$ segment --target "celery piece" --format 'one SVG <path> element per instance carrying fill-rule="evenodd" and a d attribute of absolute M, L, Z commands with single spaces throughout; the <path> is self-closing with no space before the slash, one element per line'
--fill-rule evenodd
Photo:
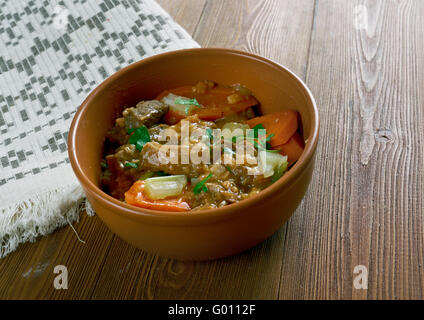
<path fill-rule="evenodd" d="M 282 155 L 278 153 L 272 153 L 264 151 L 259 152 L 259 157 L 260 163 L 263 167 L 264 173 L 263 173 L 265 178 L 272 177 L 278 171 L 280 167 L 284 166 L 287 161 L 287 157 Z"/>
<path fill-rule="evenodd" d="M 169 197 L 177 196 L 181 194 L 183 190 L 187 183 L 187 179 L 185 175 L 174 175 L 172 176 L 157 177 L 146 179 L 145 182 L 145 186 L 144 190 L 147 196 L 148 197 L 153 200 L 160 200 Z"/>
<path fill-rule="evenodd" d="M 275 171 L 273 176 L 272 176 L 271 180 L 273 183 L 280 179 L 284 174 L 287 170 L 288 166 L 288 162 L 286 161 L 280 165 Z"/>

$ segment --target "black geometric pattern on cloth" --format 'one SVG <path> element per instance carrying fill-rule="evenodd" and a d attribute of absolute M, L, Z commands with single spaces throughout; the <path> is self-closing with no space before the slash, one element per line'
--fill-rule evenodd
<path fill-rule="evenodd" d="M 70 163 L 67 154 L 67 139 L 69 124 L 79 105 L 93 88 L 114 72 L 146 56 L 165 51 L 198 46 L 153 0 L 117 0 L 89 1 L 85 0 L 39 1 L 38 0 L 0 1 L 0 187 L 14 180 L 18 180 Z M 66 24 L 60 25 L 64 19 Z"/>

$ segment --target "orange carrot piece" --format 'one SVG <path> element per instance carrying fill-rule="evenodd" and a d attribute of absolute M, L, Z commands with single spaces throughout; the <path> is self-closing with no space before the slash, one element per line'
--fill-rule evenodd
<path fill-rule="evenodd" d="M 277 146 L 273 149 L 280 150 L 281 154 L 288 157 L 288 161 L 289 165 L 291 165 L 297 161 L 300 157 L 304 150 L 304 142 L 302 138 L 298 132 L 296 132 L 289 140 L 287 143 L 279 146 Z"/>
<path fill-rule="evenodd" d="M 204 120 L 214 121 L 223 117 L 232 115 L 243 112 L 249 108 L 254 106 L 258 104 L 255 98 L 245 100 L 233 105 L 227 104 L 222 104 L 217 107 L 208 107 L 199 109 L 195 109 L 192 114 L 196 114 L 200 117 L 198 118 Z"/>
<path fill-rule="evenodd" d="M 174 125 L 181 121 L 182 119 L 186 118 L 186 115 L 183 115 L 170 109 L 165 115 L 163 119 L 164 122 L 169 125 Z"/>
<path fill-rule="evenodd" d="M 125 194 L 125 202 L 131 205 L 143 208 L 163 211 L 174 212 L 183 212 L 188 211 L 191 209 L 189 205 L 181 199 L 175 198 L 171 198 L 160 200 L 151 200 L 146 196 L 144 194 L 144 181 L 136 181 L 132 186 Z"/>
<path fill-rule="evenodd" d="M 259 102 L 252 96 L 250 96 L 250 97 L 235 104 L 229 106 L 233 112 L 238 113 L 245 111 L 249 108 L 255 106 L 259 104 Z"/>
<path fill-rule="evenodd" d="M 267 132 L 267 135 L 274 134 L 274 135 L 270 141 L 272 147 L 284 144 L 288 142 L 288 141 L 298 129 L 298 112 L 291 110 L 287 110 L 285 111 L 277 112 L 260 117 L 257 117 L 246 121 L 247 124 L 252 128 L 259 124 L 263 125 Z"/>
<path fill-rule="evenodd" d="M 210 90 L 203 94 L 196 94 L 195 97 L 199 103 L 203 105 L 206 108 L 219 108 L 223 109 L 228 108 L 233 112 L 241 112 L 245 110 L 258 104 L 258 101 L 252 96 L 242 97 L 240 101 L 234 104 L 230 104 L 228 101 L 228 97 L 236 93 L 234 92 L 233 88 L 217 87 Z"/>
<path fill-rule="evenodd" d="M 231 111 L 227 109 L 226 111 L 224 108 L 201 108 L 203 109 L 198 109 L 193 111 L 193 114 L 197 114 L 200 120 L 213 121 L 221 118 L 227 115 L 231 114 Z"/>
<path fill-rule="evenodd" d="M 219 86 L 208 90 L 204 93 L 200 94 L 194 92 L 192 86 L 184 86 L 176 88 L 165 90 L 156 97 L 157 100 L 160 100 L 171 93 L 173 94 L 191 99 L 195 98 L 203 107 L 193 110 L 192 114 L 197 114 L 200 119 L 213 121 L 226 116 L 242 112 L 258 104 L 258 101 L 253 96 L 245 97 L 237 103 L 233 104 L 229 104 L 228 99 L 229 96 L 235 93 L 233 89 Z M 170 111 L 165 117 L 165 122 L 169 124 L 174 124 L 184 118 L 186 116 Z"/>

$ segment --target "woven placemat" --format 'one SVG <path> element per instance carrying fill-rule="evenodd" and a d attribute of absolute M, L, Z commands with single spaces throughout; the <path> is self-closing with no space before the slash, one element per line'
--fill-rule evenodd
<path fill-rule="evenodd" d="M 77 0 L 50 1 L 34 0 L 0 0 L 0 258 L 15 250 L 20 243 L 34 240 L 41 235 L 47 235 L 57 228 L 77 220 L 79 208 L 83 202 L 84 194 L 72 171 L 67 154 L 67 136 L 71 120 L 78 107 L 92 89 L 116 71 L 138 60 L 161 52 L 199 46 L 154 0 L 109 0 L 99 1 Z"/>

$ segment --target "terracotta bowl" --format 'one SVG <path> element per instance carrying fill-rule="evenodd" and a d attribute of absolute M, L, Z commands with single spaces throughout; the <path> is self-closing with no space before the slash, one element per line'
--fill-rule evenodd
<path fill-rule="evenodd" d="M 206 260 L 232 255 L 252 247 L 261 242 L 278 230 L 294 212 L 303 198 L 311 179 L 319 131 L 318 111 L 313 97 L 303 82 L 290 71 L 276 63 L 252 54 L 226 49 L 190 49 L 171 52 L 144 59 L 121 70 L 107 79 L 92 92 L 82 104 L 74 118 L 69 133 L 69 155 L 73 169 L 98 217 L 118 236 L 137 247 L 152 253 L 184 260 Z M 261 103 L 262 113 L 266 114 L 285 109 L 297 109 L 301 116 L 306 147 L 303 154 L 296 164 L 280 180 L 257 195 L 235 204 L 216 209 L 184 213 L 171 213 L 138 208 L 114 199 L 99 188 L 101 169 L 100 165 L 106 133 L 113 125 L 116 118 L 126 106 L 131 106 L 144 99 L 152 99 L 164 89 L 193 84 L 202 79 L 209 79 L 225 85 L 240 83 L 250 88 Z"/>

